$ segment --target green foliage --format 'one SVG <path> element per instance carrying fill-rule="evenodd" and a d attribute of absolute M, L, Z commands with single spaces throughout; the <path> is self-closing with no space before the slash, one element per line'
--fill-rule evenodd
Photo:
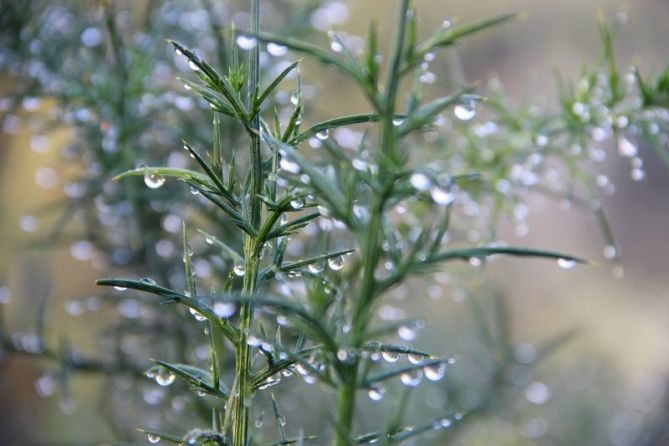
<path fill-rule="evenodd" d="M 253 1 L 250 31 L 216 32 L 217 64 L 175 40 L 169 41 L 198 80 L 179 79 L 213 114 L 211 137 L 183 133 L 183 146 L 193 166 L 136 166 L 134 141 L 160 117 L 152 114 L 136 123 L 125 103 L 143 91 L 142 83 L 154 61 L 124 48 L 110 9 L 105 9 L 116 74 L 112 97 L 95 98 L 94 104 L 115 105 L 111 116 L 121 132 L 121 151 L 91 151 L 104 166 L 101 173 L 121 183 L 135 211 L 136 237 L 142 244 L 159 238 L 159 225 L 171 214 L 143 212 L 161 192 L 166 206 L 188 206 L 191 223 L 182 225 L 183 264 L 175 277 L 176 259 L 128 274 L 156 277 L 140 279 L 101 278 L 98 285 L 115 288 L 108 299 L 120 299 L 134 291 L 158 297 L 146 305 L 164 304 L 167 324 L 176 331 L 168 343 L 182 345 L 177 359 L 157 357 L 145 374 L 163 387 L 178 382 L 202 398 L 195 401 L 209 426 L 202 430 L 181 422 L 173 426 L 177 434 L 142 428 L 152 443 L 159 440 L 187 445 L 318 444 L 397 444 L 430 431 L 444 432 L 447 437 L 491 406 L 495 395 L 507 385 L 506 372 L 521 364 L 512 357 L 507 310 L 502 299 L 495 300 L 495 336 L 479 307 L 472 308 L 484 343 L 494 361 L 486 397 L 468 407 L 449 407 L 416 421 L 409 412 L 409 397 L 422 380 L 440 387 L 456 359 L 389 342 L 395 334 L 410 344 L 421 327 L 420 319 L 380 321 L 376 313 L 392 291 L 412 278 L 464 261 L 476 266 L 506 256 L 547 259 L 566 269 L 587 261 L 573 255 L 542 249 L 508 246 L 495 238 L 495 219 L 510 208 L 522 224 L 523 201 L 531 191 L 564 197 L 595 208 L 613 259 L 618 255 L 605 215 L 594 199 L 596 186 L 586 168 L 588 140 L 612 133 L 622 155 L 631 159 L 633 169 L 640 169 L 635 146 L 624 134 L 633 127 L 651 140 L 666 133 L 669 68 L 656 79 L 645 79 L 635 70 L 634 83 L 617 71 L 610 30 L 601 25 L 604 48 L 602 67 L 586 73 L 576 87 L 563 82 L 560 111 L 512 110 L 500 91 L 489 93 L 449 82 L 442 97 L 427 98 L 424 90 L 434 52 L 514 18 L 507 15 L 469 24 L 443 27 L 419 43 L 417 14 L 406 0 L 399 0 L 394 40 L 387 56 L 379 57 L 377 27 L 371 24 L 366 48 L 357 53 L 340 34 L 330 33 L 330 50 L 295 38 L 260 31 L 260 1 Z M 275 45 L 339 69 L 366 97 L 370 112 L 324 119 L 302 129 L 303 114 L 309 114 L 296 61 L 275 70 L 261 87 L 259 42 Z M 288 437 L 277 400 L 271 393 L 271 408 L 278 428 L 271 439 L 262 428 L 262 405 L 269 388 L 294 375 L 336 391 L 332 408 L 325 408 L 330 426 L 317 432 Z M 114 373 L 127 369 L 137 374 L 141 362 L 105 364 L 57 354 L 40 344 L 32 351 L 3 336 L 5 349 L 58 359 L 69 369 Z M 398 378 L 404 389 L 374 431 L 363 434 L 357 420 L 361 391 L 378 402 Z M 207 243 L 207 253 L 217 260 L 214 277 L 198 284 L 197 259 L 189 242 L 194 226 Z M 288 113 L 279 114 L 275 96 L 297 74 L 296 87 Z M 537 362 L 572 336 L 570 332 L 547 342 L 537 353 Z M 568 171 L 567 185 L 548 175 L 556 161 Z M 352 142 L 336 136 L 351 128 L 365 127 Z M 176 179 L 197 195 L 180 194 L 169 179 Z M 301 239 L 308 249 L 295 255 L 288 244 Z M 132 262 L 151 263 L 146 245 Z M 203 344 L 207 352 L 196 360 L 188 352 Z M 488 122 L 471 124 L 476 113 L 486 114 Z M 456 121 L 444 128 L 445 114 L 453 111 Z M 148 190 L 137 188 L 136 176 L 142 177 Z M 578 186 L 585 186 L 585 198 L 579 198 Z M 462 235 L 477 231 L 473 241 Z M 178 122 L 178 133 L 190 123 Z M 306 146 L 323 148 L 311 153 Z"/>

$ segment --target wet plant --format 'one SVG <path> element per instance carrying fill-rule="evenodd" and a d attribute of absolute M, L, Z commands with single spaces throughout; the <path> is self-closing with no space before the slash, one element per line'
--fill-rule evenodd
<path fill-rule="evenodd" d="M 599 215 L 606 241 L 605 258 L 614 259 L 619 255 L 595 195 L 606 181 L 586 172 L 604 149 L 592 145 L 613 138 L 621 155 L 631 159 L 632 177 L 640 180 L 642 164 L 632 139 L 643 136 L 656 140 L 659 151 L 665 150 L 667 121 L 666 99 L 668 71 L 649 81 L 635 71 L 622 79 L 615 64 L 609 30 L 602 24 L 605 69 L 592 70 L 574 88 L 564 85 L 560 111 L 512 111 L 497 88 L 489 95 L 453 81 L 444 83 L 447 94 L 434 99 L 428 95 L 437 79 L 429 66 L 439 50 L 455 45 L 470 35 L 511 20 L 511 15 L 458 26 L 448 22 L 425 40 L 419 40 L 417 14 L 407 0 L 398 0 L 393 40 L 388 54 L 379 54 L 377 28 L 372 23 L 365 47 L 349 36 L 328 32 L 328 48 L 260 30 L 260 1 L 253 0 L 249 30 L 235 32 L 226 71 L 218 69 L 195 50 L 176 41 L 169 42 L 193 73 L 182 82 L 213 110 L 212 141 L 192 141 L 184 134 L 183 148 L 196 166 L 115 166 L 117 184 L 146 185 L 148 194 L 159 193 L 176 180 L 186 184 L 202 202 L 180 229 L 184 271 L 177 278 L 101 279 L 98 284 L 115 288 L 115 297 L 139 291 L 181 317 L 178 323 L 195 326 L 193 345 L 204 343 L 206 353 L 194 361 L 174 362 L 158 357 L 145 374 L 163 388 L 181 381 L 204 402 L 208 427 L 177 426 L 181 431 L 142 427 L 149 441 L 207 445 L 292 444 L 396 444 L 430 431 L 453 432 L 485 406 L 485 400 L 414 419 L 408 411 L 410 397 L 419 385 L 442 386 L 450 370 L 457 367 L 456 354 L 424 352 L 411 346 L 424 324 L 385 302 L 413 277 L 446 270 L 458 273 L 457 262 L 477 267 L 502 256 L 544 258 L 566 269 L 586 261 L 572 255 L 540 249 L 510 246 L 495 237 L 495 218 L 510 210 L 520 233 L 528 209 L 524 201 L 531 190 L 587 205 Z M 369 112 L 312 121 L 297 62 L 287 64 L 271 76 L 260 76 L 261 45 L 269 51 L 298 53 L 340 70 L 367 100 Z M 273 387 L 288 381 L 299 387 L 317 384 L 327 393 L 331 405 L 323 409 L 329 425 L 316 432 L 301 432 L 299 418 L 284 414 Z M 361 394 L 377 403 L 398 384 L 403 390 L 371 432 L 362 431 L 357 421 Z M 219 256 L 221 268 L 211 277 L 196 277 L 197 252 L 190 245 L 198 237 Z M 491 394 L 504 384 L 504 372 L 517 363 L 504 343 Z M 287 108 L 279 112 L 269 103 L 287 82 L 293 88 Z M 272 437 L 263 426 L 263 413 L 272 413 L 277 425 Z M 244 149 L 239 149 L 226 132 L 243 136 Z M 564 335 L 541 350 L 541 356 L 570 336 Z M 201 224 L 200 213 L 214 216 Z M 556 166 L 568 169 L 564 179 Z M 502 304 L 498 325 L 504 325 Z"/>

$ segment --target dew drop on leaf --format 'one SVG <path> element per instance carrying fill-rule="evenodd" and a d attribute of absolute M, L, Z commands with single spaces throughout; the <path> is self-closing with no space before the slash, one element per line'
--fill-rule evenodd
<path fill-rule="evenodd" d="M 288 50 L 287 46 L 280 45 L 273 42 L 271 42 L 267 44 L 267 52 L 271 55 L 277 57 L 283 56 L 287 54 Z"/>
<path fill-rule="evenodd" d="M 229 318 L 235 313 L 236 309 L 236 305 L 231 302 L 216 302 L 213 306 L 213 310 L 215 314 L 219 317 L 224 318 Z"/>
<path fill-rule="evenodd" d="M 144 175 L 144 181 L 147 187 L 151 189 L 157 189 L 164 185 L 166 181 L 166 179 L 152 172 L 147 171 Z"/>
<path fill-rule="evenodd" d="M 328 267 L 334 271 L 338 271 L 344 268 L 344 260 L 343 256 L 339 255 L 328 259 Z"/>
<path fill-rule="evenodd" d="M 193 308 L 189 308 L 189 311 L 197 321 L 201 322 L 206 320 L 206 317 L 201 313 L 195 309 Z"/>
<path fill-rule="evenodd" d="M 476 114 L 476 106 L 474 101 L 470 99 L 464 100 L 457 104 L 454 109 L 454 114 L 456 118 L 462 121 L 468 121 L 472 119 Z"/>
<path fill-rule="evenodd" d="M 303 208 L 305 203 L 304 204 L 304 199 L 300 198 L 299 198 L 292 200 L 290 203 L 291 207 L 295 210 L 299 210 Z"/>
<path fill-rule="evenodd" d="M 386 362 L 393 363 L 398 361 L 400 356 L 398 352 L 385 350 L 383 351 L 382 352 L 382 357 Z"/>
<path fill-rule="evenodd" d="M 429 177 L 422 173 L 418 172 L 411 175 L 410 179 L 410 183 L 415 189 L 420 191 L 424 191 L 428 190 L 431 186 L 431 181 Z"/>
<path fill-rule="evenodd" d="M 316 133 L 316 138 L 319 140 L 323 141 L 329 138 L 329 129 L 325 129 Z"/>
<path fill-rule="evenodd" d="M 405 372 L 400 375 L 400 381 L 406 386 L 411 387 L 415 387 L 419 385 L 422 380 L 423 376 L 423 372 L 421 369 L 417 369 L 417 370 Z"/>
<path fill-rule="evenodd" d="M 446 371 L 447 367 L 445 363 L 441 362 L 440 363 L 434 364 L 426 365 L 423 370 L 426 378 L 431 381 L 439 381 L 444 378 Z"/>
<path fill-rule="evenodd" d="M 167 370 L 162 369 L 157 372 L 155 376 L 155 380 L 159 385 L 164 387 L 169 386 L 175 381 L 175 375 L 171 372 Z"/>
<path fill-rule="evenodd" d="M 368 393 L 368 397 L 373 401 L 380 401 L 384 398 L 386 389 L 382 386 L 378 384 L 374 384 L 369 388 Z"/>
<path fill-rule="evenodd" d="M 256 47 L 258 43 L 257 39 L 253 37 L 249 37 L 241 35 L 237 37 L 236 42 L 239 48 L 243 50 L 250 50 Z"/>
<path fill-rule="evenodd" d="M 147 436 L 148 440 L 151 444 L 155 444 L 159 442 L 160 441 L 160 437 L 154 434 L 149 433 Z"/>
<path fill-rule="evenodd" d="M 563 269 L 569 269 L 573 268 L 576 264 L 576 261 L 574 260 L 563 258 L 558 258 L 557 261 L 558 266 Z"/>
<path fill-rule="evenodd" d="M 233 270 L 234 274 L 241 277 L 245 275 L 245 266 L 240 264 L 235 264 L 233 268 Z"/>
<path fill-rule="evenodd" d="M 314 274 L 317 274 L 323 271 L 323 265 L 319 263 L 313 263 L 309 265 L 308 266 L 309 273 L 310 272 Z"/>

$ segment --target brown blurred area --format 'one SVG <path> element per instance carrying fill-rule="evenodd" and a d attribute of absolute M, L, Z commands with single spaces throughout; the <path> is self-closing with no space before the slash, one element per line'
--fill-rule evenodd
<path fill-rule="evenodd" d="M 616 186 L 616 194 L 603 198 L 603 205 L 621 250 L 625 275 L 615 280 L 601 253 L 604 244 L 594 220 L 587 212 L 560 209 L 559 203 L 536 195 L 530 205 L 530 235 L 520 239 L 503 223 L 501 236 L 513 244 L 553 249 L 600 261 L 599 265 L 562 271 L 552 263 L 514 259 L 494 262 L 485 269 L 485 277 L 507 296 L 512 311 L 513 331 L 517 340 L 542 340 L 569 328 L 579 328 L 580 336 L 542 366 L 554 375 L 598 357 L 620 377 L 616 394 L 630 406 L 660 405 L 669 381 L 669 169 L 649 147 L 641 147 L 647 175 L 643 182 L 631 181 L 627 165 L 612 155 L 606 163 L 606 172 Z M 445 18 L 463 22 L 509 12 L 521 13 L 518 20 L 467 40 L 456 52 L 466 82 L 484 81 L 497 75 L 513 101 L 520 105 L 530 98 L 545 96 L 548 104 L 556 103 L 555 69 L 568 78 L 577 78 L 581 68 L 599 57 L 598 15 L 612 22 L 621 11 L 629 18 L 618 34 L 615 45 L 620 68 L 636 63 L 645 72 L 662 69 L 669 61 L 669 0 L 592 0 L 530 1 L 524 0 L 467 1 L 416 0 L 423 33 L 439 27 Z M 102 314 L 72 321 L 63 311 L 63 303 L 70 298 L 95 294 L 94 280 L 104 274 L 72 259 L 66 249 L 36 250 L 26 248 L 32 234 L 22 233 L 18 222 L 22 216 L 59 197 L 58 188 L 45 189 L 35 185 L 35 171 L 46 162 L 56 161 L 59 142 L 68 137 L 67 128 L 57 133 L 47 153 L 35 153 L 28 148 L 32 134 L 27 127 L 12 135 L 0 132 L 0 281 L 9 284 L 13 301 L 2 308 L 8 329 L 33 326 L 34 309 L 45 290 L 52 289 L 50 331 L 57 337 L 70 336 L 84 339 L 82 347 L 95 354 L 93 335 L 104 322 Z M 7 444 L 44 440 L 42 435 L 33 440 L 28 434 L 36 422 L 40 430 L 55 429 L 66 442 L 87 439 L 69 427 L 85 426 L 105 437 L 106 429 L 95 413 L 79 413 L 76 422 L 59 412 L 57 402 L 42 400 L 35 394 L 33 384 L 39 373 L 34 363 L 17 357 L 0 364 L 0 443 Z M 370 19 L 379 21 L 383 42 L 387 42 L 393 24 L 394 2 L 387 0 L 348 1 L 351 21 L 342 28 L 348 33 L 365 35 Z M 322 102 L 333 114 L 366 108 L 357 90 L 335 75 L 321 79 Z M 438 324 L 441 317 L 464 312 L 451 298 L 416 306 L 417 314 L 430 313 L 429 323 Z M 445 52 L 432 65 L 435 72 L 452 70 L 453 59 Z M 93 378 L 74 390 L 75 397 L 96 392 Z M 586 379 L 588 387 L 607 384 L 594 371 Z M 552 384 L 555 395 L 571 384 L 564 377 Z M 0 95 L 12 89 L 10 79 L 0 79 Z M 52 221 L 42 220 L 37 234 L 47 230 Z M 604 387 L 593 394 L 608 394 L 614 390 Z"/>

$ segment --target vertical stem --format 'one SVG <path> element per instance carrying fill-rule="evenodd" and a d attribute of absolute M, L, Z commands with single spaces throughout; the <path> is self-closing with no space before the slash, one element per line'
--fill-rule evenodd
<path fill-rule="evenodd" d="M 365 338 L 365 333 L 369 320 L 376 289 L 374 273 L 381 257 L 381 232 L 384 208 L 392 183 L 389 179 L 390 173 L 387 162 L 379 162 L 378 179 L 383 188 L 372 196 L 371 216 L 364 231 L 361 249 L 361 255 L 363 259 L 361 284 L 358 298 L 355 303 L 352 325 L 353 346 L 358 348 Z M 409 0 L 401 0 L 397 21 L 397 34 L 392 48 L 391 63 L 388 73 L 387 85 L 382 107 L 383 115 L 381 137 L 381 153 L 379 157 L 392 161 L 398 161 L 397 151 L 398 133 L 393 121 L 400 78 L 399 73 L 403 53 Z M 336 439 L 336 446 L 346 446 L 354 433 L 355 403 L 358 377 L 359 359 L 350 366 L 339 393 L 338 410 L 338 433 Z"/>
<path fill-rule="evenodd" d="M 253 319 L 253 303 L 246 301 L 241 305 L 240 314 L 240 339 L 237 347 L 236 372 L 237 396 L 236 394 L 233 427 L 233 446 L 247 446 L 250 408 L 252 394 L 251 383 L 251 353 L 248 338 Z M 254 228 L 259 229 L 261 221 L 261 202 L 259 198 L 263 188 L 262 163 L 260 148 L 260 124 L 259 117 L 256 113 L 250 123 L 249 142 L 250 149 L 251 189 L 248 197 L 251 223 Z M 259 261 L 259 251 L 255 237 L 247 235 L 245 239 L 244 251 L 245 257 L 245 271 L 243 287 L 243 296 L 251 296 L 256 292 Z M 249 110 L 253 110 L 256 99 L 259 74 L 259 52 L 257 44 L 250 52 L 248 95 Z M 252 21 L 251 32 L 256 35 L 259 31 L 259 0 L 253 0 L 251 12 Z"/>

